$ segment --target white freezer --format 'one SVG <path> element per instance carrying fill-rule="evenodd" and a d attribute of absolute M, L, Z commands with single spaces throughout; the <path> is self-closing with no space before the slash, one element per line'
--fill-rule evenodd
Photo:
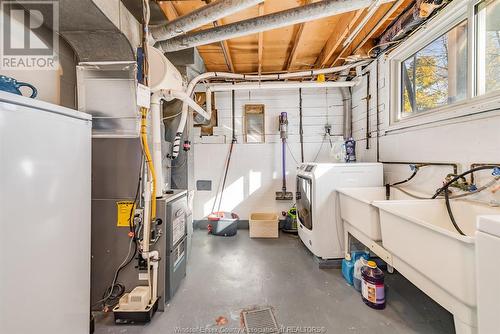
<path fill-rule="evenodd" d="M 42 334 L 89 334 L 90 286 L 91 138 L 91 117 L 84 113 L 0 91 L 0 228 L 2 235 L 0 246 L 0 324 L 2 333 L 17 334 L 35 333 Z"/>

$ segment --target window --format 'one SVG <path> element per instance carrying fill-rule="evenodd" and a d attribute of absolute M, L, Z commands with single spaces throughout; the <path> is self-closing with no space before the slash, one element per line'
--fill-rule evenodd
<path fill-rule="evenodd" d="M 390 116 L 384 120 L 391 131 L 421 125 L 429 121 L 443 121 L 459 117 L 497 110 L 500 102 L 500 0 L 463 0 L 451 2 L 400 45 L 389 53 Z"/>
<path fill-rule="evenodd" d="M 245 105 L 245 142 L 250 143 L 265 143 L 265 128 L 264 105 Z"/>
<path fill-rule="evenodd" d="M 500 90 L 500 1 L 496 0 L 487 0 L 479 3 L 475 8 L 476 30 L 476 71 L 477 75 L 476 82 L 476 94 L 481 95 L 496 90 Z"/>
<path fill-rule="evenodd" d="M 437 108 L 459 101 L 464 100 L 467 96 L 467 20 L 459 24 L 427 45 L 423 48 L 409 57 L 401 63 L 401 118 L 412 114 Z"/>

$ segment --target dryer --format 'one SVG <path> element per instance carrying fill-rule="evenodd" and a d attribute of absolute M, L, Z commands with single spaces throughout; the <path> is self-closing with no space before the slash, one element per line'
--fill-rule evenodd
<path fill-rule="evenodd" d="M 337 188 L 352 187 L 372 187 L 383 186 L 383 165 L 379 163 L 303 163 L 298 170 L 296 184 L 297 189 L 296 194 L 297 215 L 299 224 L 298 233 L 305 246 L 316 256 L 322 259 L 336 259 L 344 257 L 343 233 L 343 227 L 339 211 Z"/>

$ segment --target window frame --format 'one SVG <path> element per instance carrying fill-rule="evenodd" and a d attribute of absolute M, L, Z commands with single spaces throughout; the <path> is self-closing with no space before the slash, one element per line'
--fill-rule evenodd
<path fill-rule="evenodd" d="M 445 120 L 475 114 L 500 108 L 500 90 L 494 91 L 481 95 L 477 95 L 476 46 L 476 31 L 475 8 L 482 0 L 465 0 L 463 1 L 453 1 L 437 15 L 425 23 L 412 35 L 387 55 L 387 68 L 390 80 L 389 93 L 390 116 L 386 125 L 389 131 L 423 124 L 430 122 Z M 432 109 L 402 116 L 402 63 L 407 59 L 459 24 L 467 19 L 467 91 L 465 99 Z"/>

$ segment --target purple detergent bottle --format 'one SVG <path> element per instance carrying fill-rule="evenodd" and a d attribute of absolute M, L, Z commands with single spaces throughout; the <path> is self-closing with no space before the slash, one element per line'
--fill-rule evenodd
<path fill-rule="evenodd" d="M 346 156 L 346 161 L 347 163 L 351 163 L 356 162 L 356 158 L 355 149 L 356 144 L 355 140 L 351 137 L 345 142 Z"/>

